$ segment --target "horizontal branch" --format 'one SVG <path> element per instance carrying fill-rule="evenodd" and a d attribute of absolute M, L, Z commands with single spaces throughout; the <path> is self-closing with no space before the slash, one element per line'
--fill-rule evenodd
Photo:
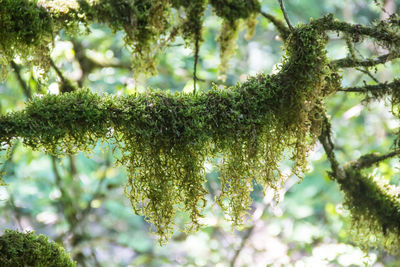
<path fill-rule="evenodd" d="M 16 137 L 22 137 L 33 146 L 37 143 L 46 142 L 51 143 L 64 138 L 76 138 L 79 144 L 79 136 L 85 134 L 93 134 L 93 137 L 106 136 L 108 128 L 119 128 L 123 125 L 137 131 L 137 135 L 143 137 L 149 135 L 158 135 L 174 139 L 177 144 L 187 138 L 193 137 L 194 130 L 202 132 L 207 136 L 217 136 L 224 133 L 220 129 L 227 134 L 234 123 L 243 123 L 244 128 L 246 124 L 244 114 L 254 123 L 263 119 L 272 107 L 276 106 L 275 94 L 281 90 L 273 85 L 276 78 L 263 75 L 259 75 L 229 90 L 214 89 L 206 93 L 202 93 L 191 96 L 184 94 L 172 94 L 161 92 L 152 92 L 144 94 L 118 98 L 107 96 L 101 97 L 86 90 L 58 95 L 46 95 L 41 98 L 35 98 L 28 103 L 26 109 L 22 111 L 9 113 L 0 117 L 0 142 L 7 142 Z M 197 125 L 193 125 L 194 113 L 199 121 Z M 250 106 L 255 106 L 254 113 L 249 113 Z M 238 105 L 240 98 L 242 103 Z M 225 114 L 223 117 L 217 114 Z"/>
<path fill-rule="evenodd" d="M 351 162 L 350 164 L 352 168 L 360 169 L 364 169 L 372 166 L 373 165 L 390 158 L 400 155 L 400 150 L 398 149 L 382 155 L 378 153 L 372 153 L 361 156 L 358 160 Z"/>
<path fill-rule="evenodd" d="M 359 60 L 348 57 L 331 61 L 331 65 L 338 68 L 343 68 L 364 67 L 371 67 L 375 66 L 379 64 L 383 64 L 392 60 L 400 57 L 400 53 L 387 53 L 387 54 L 379 56 L 375 58 L 363 59 L 359 59 Z"/>
<path fill-rule="evenodd" d="M 384 96 L 385 95 L 389 95 L 396 91 L 400 89 L 400 79 L 396 79 L 391 82 L 379 83 L 380 84 L 371 85 L 367 85 L 355 87 L 346 87 L 342 89 L 338 90 L 339 91 L 347 92 L 366 93 L 370 93 L 375 96 L 380 97 Z"/>
<path fill-rule="evenodd" d="M 322 18 L 312 21 L 311 24 L 314 25 L 320 29 L 326 31 L 337 31 L 345 33 L 350 34 L 355 37 L 366 36 L 381 42 L 388 47 L 400 47 L 400 35 L 395 32 L 392 32 L 386 29 L 381 26 L 388 24 L 383 21 L 380 22 L 380 25 L 374 26 L 368 26 L 357 24 L 353 24 L 346 22 L 341 21 L 334 19 L 333 15 L 331 14 Z M 387 26 L 390 28 L 390 25 Z"/>

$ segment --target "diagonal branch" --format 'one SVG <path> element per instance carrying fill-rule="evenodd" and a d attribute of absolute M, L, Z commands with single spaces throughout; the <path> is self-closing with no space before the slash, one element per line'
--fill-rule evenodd
<path fill-rule="evenodd" d="M 371 78 L 374 82 L 379 83 L 379 80 L 374 76 L 373 75 L 368 69 L 367 67 L 364 67 L 364 69 L 359 68 L 355 68 L 356 70 L 365 74 Z"/>
<path fill-rule="evenodd" d="M 278 0 L 283 14 L 286 22 L 288 26 L 291 31 L 293 30 L 293 28 L 290 22 L 287 14 L 282 0 Z"/>
<path fill-rule="evenodd" d="M 346 179 L 346 175 L 344 170 L 337 160 L 334 151 L 334 144 L 332 140 L 331 133 L 331 125 L 327 116 L 325 114 L 324 118 L 323 125 L 321 133 L 319 137 L 319 140 L 323 146 L 324 149 L 328 159 L 331 165 L 332 172 L 330 172 L 330 175 L 334 178 L 340 181 Z"/>
<path fill-rule="evenodd" d="M 278 19 L 274 16 L 268 13 L 261 11 L 260 14 L 267 19 L 272 22 L 278 31 L 282 39 L 285 41 L 288 37 L 290 33 L 290 31 L 282 21 Z"/>
<path fill-rule="evenodd" d="M 21 72 L 21 67 L 13 61 L 11 61 L 11 66 L 13 69 L 17 77 L 17 79 L 20 85 L 23 90 L 25 96 L 29 99 L 33 96 L 32 95 L 31 89 L 26 83 L 22 77 Z"/>
<path fill-rule="evenodd" d="M 62 72 L 56 65 L 52 59 L 50 57 L 50 64 L 51 66 L 55 71 L 61 82 L 60 93 L 71 92 L 76 90 L 76 89 L 72 83 L 71 81 L 66 78 L 65 77 Z"/>

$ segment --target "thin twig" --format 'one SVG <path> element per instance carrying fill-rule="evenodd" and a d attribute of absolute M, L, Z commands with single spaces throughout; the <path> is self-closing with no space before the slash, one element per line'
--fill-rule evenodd
<path fill-rule="evenodd" d="M 195 43 L 195 47 L 194 62 L 193 79 L 194 84 L 193 93 L 194 94 L 196 93 L 196 89 L 197 75 L 197 66 L 199 58 L 199 52 L 200 48 L 199 44 L 200 40 L 200 34 L 196 34 Z"/>
<path fill-rule="evenodd" d="M 58 170 L 57 165 L 57 158 L 54 156 L 50 156 L 51 158 L 53 173 L 55 177 L 55 179 L 56 185 L 59 190 L 61 194 L 61 198 L 60 202 L 63 206 L 64 208 L 70 206 L 72 207 L 71 211 L 65 214 L 64 215 L 70 225 L 73 225 L 77 219 L 75 211 L 76 211 L 76 207 L 74 207 L 72 199 L 70 195 L 65 188 L 62 183 L 62 179 L 61 175 Z"/>
<path fill-rule="evenodd" d="M 293 31 L 293 28 L 288 18 L 284 5 L 282 0 L 278 0 L 282 11 L 287 24 L 290 30 Z"/>
<path fill-rule="evenodd" d="M 72 85 L 71 81 L 66 78 L 65 77 L 62 73 L 60 69 L 59 69 L 51 58 L 50 59 L 50 64 L 52 67 L 56 72 L 58 77 L 59 77 L 61 85 L 60 89 L 60 93 L 75 91 L 77 89 Z"/>
<path fill-rule="evenodd" d="M 359 68 L 355 68 L 356 70 L 361 72 L 369 76 L 374 82 L 379 83 L 379 80 L 374 76 L 372 74 L 368 69 L 368 68 L 363 69 Z"/>
<path fill-rule="evenodd" d="M 59 68 L 56 65 L 54 61 L 50 58 L 50 64 L 51 66 L 55 71 L 57 75 L 61 81 L 61 82 L 65 83 L 63 82 L 66 82 L 66 79 Z"/>
<path fill-rule="evenodd" d="M 234 267 L 239 256 L 241 252 L 246 244 L 248 240 L 251 236 L 255 229 L 255 223 L 253 223 L 253 225 L 249 228 L 246 231 L 241 241 L 240 246 L 236 250 L 234 256 L 231 261 L 230 264 L 231 267 Z"/>
<path fill-rule="evenodd" d="M 11 193 L 10 195 L 9 202 L 14 214 L 15 218 L 16 221 L 20 230 L 22 230 L 24 229 L 22 225 L 22 220 L 20 212 L 20 208 L 17 207 L 14 200 L 14 197 Z"/>
<path fill-rule="evenodd" d="M 84 222 L 86 218 L 90 213 L 92 209 L 92 204 L 94 200 L 98 198 L 101 194 L 102 185 L 106 179 L 107 170 L 111 165 L 111 161 L 108 156 L 105 163 L 105 168 L 103 173 L 99 180 L 99 181 L 95 190 L 91 198 L 87 203 L 86 208 L 79 212 L 79 220 L 77 220 L 73 223 L 70 225 L 70 229 L 58 238 L 62 238 L 67 235 L 74 232 L 77 227 L 83 222 Z"/>
<path fill-rule="evenodd" d="M 94 261 L 94 265 L 97 267 L 101 267 L 101 264 L 98 259 L 94 248 L 89 249 L 91 250 L 91 255 Z"/>

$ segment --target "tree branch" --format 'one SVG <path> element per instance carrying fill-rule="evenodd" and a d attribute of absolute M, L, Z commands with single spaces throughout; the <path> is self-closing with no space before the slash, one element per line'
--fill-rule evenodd
<path fill-rule="evenodd" d="M 260 14 L 267 19 L 272 22 L 278 31 L 282 39 L 283 40 L 285 41 L 288 37 L 290 33 L 290 31 L 282 21 L 278 19 L 274 16 L 265 12 L 261 11 Z"/>
<path fill-rule="evenodd" d="M 57 158 L 54 156 L 50 156 L 51 158 L 52 167 L 53 173 L 55 177 L 55 183 L 61 194 L 61 198 L 60 203 L 62 204 L 63 208 L 62 212 L 63 212 L 66 219 L 69 224 L 71 225 L 77 220 L 75 210 L 76 212 L 76 208 L 74 207 L 72 199 L 70 195 L 63 185 L 61 175 L 58 170 L 57 165 Z M 72 208 L 68 207 L 72 205 Z"/>
<path fill-rule="evenodd" d="M 356 169 L 364 169 L 372 166 L 373 165 L 390 158 L 400 155 L 400 150 L 398 149 L 383 155 L 381 155 L 378 153 L 372 153 L 361 156 L 359 159 L 350 163 L 351 167 L 355 168 Z"/>
<path fill-rule="evenodd" d="M 388 53 L 384 55 L 379 56 L 375 58 L 363 59 L 353 59 L 350 57 L 334 60 L 329 63 L 334 67 L 339 68 L 343 68 L 364 67 L 370 67 L 385 63 L 400 57 L 400 53 L 396 52 L 391 52 L 393 53 Z"/>
<path fill-rule="evenodd" d="M 55 71 L 60 80 L 61 85 L 60 89 L 60 93 L 71 92 L 76 90 L 77 89 L 73 86 L 71 81 L 66 78 L 65 77 L 61 71 L 56 65 L 52 59 L 50 57 L 50 64 Z"/>
<path fill-rule="evenodd" d="M 30 99 L 32 96 L 31 88 L 29 87 L 23 79 L 21 73 L 21 67 L 18 65 L 13 61 L 11 61 L 11 65 L 17 77 L 17 79 L 20 85 L 23 90 L 24 94 L 26 97 L 26 98 Z"/>
<path fill-rule="evenodd" d="M 334 144 L 332 140 L 331 133 L 331 125 L 326 115 L 325 114 L 324 118 L 322 130 L 320 137 L 319 135 L 319 140 L 323 146 L 324 149 L 328 159 L 331 165 L 332 172 L 330 172 L 330 175 L 336 179 L 340 181 L 345 179 L 346 175 L 344 170 L 337 160 L 334 151 Z"/>
<path fill-rule="evenodd" d="M 13 195 L 10 192 L 9 195 L 9 204 L 14 215 L 19 228 L 22 230 L 23 230 L 21 219 L 20 208 L 16 206 Z M 15 143 L 11 148 L 8 154 L 8 158 L 3 164 L 1 169 L 0 170 L 0 186 L 2 186 L 6 185 L 3 181 L 1 175 L 6 172 L 5 171 L 9 163 L 10 164 L 11 163 L 18 143 Z M 7 186 L 7 192 L 9 188 Z"/>
<path fill-rule="evenodd" d="M 198 79 L 197 78 L 197 67 L 199 59 L 200 41 L 200 33 L 197 33 L 195 37 L 195 43 L 194 60 L 193 78 L 193 94 L 197 93 L 196 92 L 196 83 Z"/>
<path fill-rule="evenodd" d="M 241 241 L 240 246 L 236 249 L 233 257 L 230 263 L 230 266 L 233 267 L 234 267 L 239 256 L 241 252 L 246 244 L 248 240 L 251 236 L 253 233 L 255 229 L 255 223 L 253 223 L 251 227 L 247 229 Z"/>
<path fill-rule="evenodd" d="M 278 0 L 283 14 L 286 22 L 288 26 L 291 31 L 293 30 L 293 28 L 290 22 L 287 14 L 282 0 Z"/>
<path fill-rule="evenodd" d="M 387 22 L 381 21 L 381 25 L 375 26 L 366 26 L 358 24 L 353 24 L 346 22 L 339 21 L 334 19 L 332 13 L 322 18 L 312 21 L 310 24 L 315 26 L 322 30 L 327 31 L 337 31 L 350 34 L 355 37 L 366 36 L 376 40 L 382 42 L 389 47 L 400 47 L 400 35 L 396 34 L 395 32 L 391 32 L 386 30 L 382 30 L 382 25 L 387 24 Z"/>
<path fill-rule="evenodd" d="M 383 96 L 395 90 L 399 90 L 400 86 L 400 79 L 395 79 L 391 82 L 380 83 L 373 85 L 367 85 L 356 87 L 348 87 L 341 89 L 337 90 L 340 91 L 346 92 L 367 93 L 371 93 L 376 96 Z"/>
<path fill-rule="evenodd" d="M 379 83 L 379 79 L 378 81 L 377 78 L 373 76 L 371 72 L 369 71 L 367 67 L 364 67 L 364 69 L 359 68 L 355 68 L 356 70 L 365 74 L 371 78 L 374 82 Z"/>

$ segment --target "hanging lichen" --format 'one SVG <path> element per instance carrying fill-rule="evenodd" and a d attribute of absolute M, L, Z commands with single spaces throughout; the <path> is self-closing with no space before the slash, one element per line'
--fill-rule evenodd
<path fill-rule="evenodd" d="M 186 230 L 196 230 L 206 201 L 204 162 L 220 155 L 221 191 L 217 201 L 235 224 L 241 224 L 251 204 L 250 193 L 256 181 L 265 189 L 269 187 L 278 189 L 284 181 L 278 166 L 285 154 L 292 153 L 290 158 L 294 163 L 293 172 L 300 176 L 306 169 L 306 155 L 320 133 L 321 115 L 324 111 L 323 98 L 338 88 L 340 77 L 328 67 L 325 48 L 327 38 L 325 34 L 310 26 L 301 25 L 295 30 L 286 43 L 286 53 L 278 75 L 258 75 L 241 84 L 223 89 L 215 87 L 208 91 L 190 94 L 155 91 L 125 97 L 99 96 L 86 90 L 58 95 L 48 95 L 31 100 L 23 111 L 10 113 L 0 118 L 0 144 L 10 144 L 14 138 L 21 137 L 26 145 L 36 149 L 42 147 L 50 153 L 59 155 L 79 151 L 90 151 L 98 140 L 115 142 L 122 154 L 118 162 L 127 167 L 129 180 L 125 191 L 131 202 L 134 211 L 153 223 L 155 230 L 164 241 L 173 233 L 175 213 L 185 211 L 190 215 L 191 221 Z"/>
<path fill-rule="evenodd" d="M 49 242 L 48 238 L 43 235 L 36 235 L 32 232 L 23 233 L 12 230 L 5 230 L 4 234 L 0 238 L 0 265 L 5 267 L 20 266 L 37 266 L 72 267 L 76 265 L 62 247 L 54 242 Z"/>

